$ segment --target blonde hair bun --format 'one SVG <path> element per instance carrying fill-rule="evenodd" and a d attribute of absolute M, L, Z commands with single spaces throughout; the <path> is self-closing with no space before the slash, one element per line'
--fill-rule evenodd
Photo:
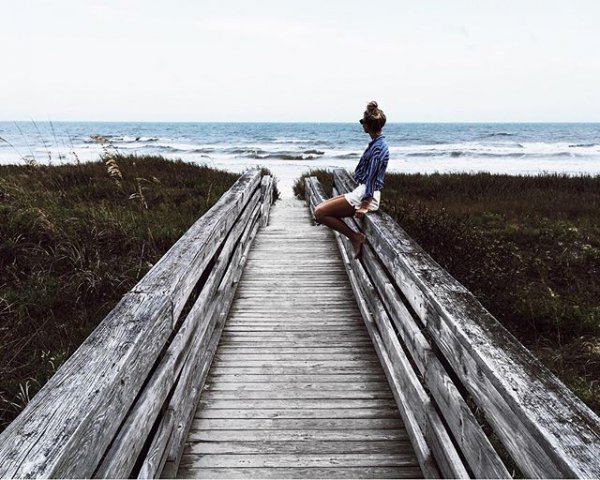
<path fill-rule="evenodd" d="M 381 131 L 386 122 L 386 117 L 383 111 L 379 109 L 378 103 L 376 101 L 372 101 L 367 104 L 366 110 L 363 115 L 363 120 L 369 130 L 369 131 L 377 133 Z"/>
<path fill-rule="evenodd" d="M 378 104 L 376 101 L 372 101 L 368 103 L 367 108 L 367 109 L 370 113 L 376 111 L 378 108 Z"/>

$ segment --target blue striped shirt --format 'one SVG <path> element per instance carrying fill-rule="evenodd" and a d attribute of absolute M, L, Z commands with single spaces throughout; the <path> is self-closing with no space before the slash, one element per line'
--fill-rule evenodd
<path fill-rule="evenodd" d="M 361 201 L 373 196 L 374 191 L 379 190 L 383 187 L 385 174 L 389 158 L 389 150 L 387 144 L 384 139 L 385 138 L 382 134 L 370 142 L 363 154 L 354 172 L 354 178 L 356 182 L 366 184 L 366 189 Z"/>

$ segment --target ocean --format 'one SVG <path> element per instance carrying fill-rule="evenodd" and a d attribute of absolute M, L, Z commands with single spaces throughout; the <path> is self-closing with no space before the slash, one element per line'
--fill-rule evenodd
<path fill-rule="evenodd" d="M 104 150 L 98 139 L 105 138 L 112 149 L 122 153 L 155 154 L 213 166 L 236 172 L 255 166 L 266 166 L 277 177 L 283 197 L 291 196 L 293 180 L 309 169 L 342 167 L 353 171 L 369 139 L 358 122 L 352 123 L 185 123 L 114 122 L 0 122 L 0 164 L 19 164 L 34 160 L 40 164 L 97 161 Z M 600 123 L 390 123 L 383 129 L 390 151 L 389 172 L 486 172 L 517 174 L 534 174 L 542 172 L 558 172 L 570 174 L 600 174 Z"/>

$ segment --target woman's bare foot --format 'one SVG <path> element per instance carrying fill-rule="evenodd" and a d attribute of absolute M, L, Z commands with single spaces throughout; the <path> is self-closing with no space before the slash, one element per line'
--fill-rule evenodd
<path fill-rule="evenodd" d="M 365 244 L 366 239 L 366 235 L 360 232 L 355 235 L 355 239 L 351 241 L 353 247 L 354 253 L 354 259 L 358 259 L 361 258 L 362 254 L 362 246 L 364 242 Z"/>

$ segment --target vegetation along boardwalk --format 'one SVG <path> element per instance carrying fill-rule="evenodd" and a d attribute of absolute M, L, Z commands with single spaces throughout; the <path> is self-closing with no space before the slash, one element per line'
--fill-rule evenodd
<path fill-rule="evenodd" d="M 344 237 L 312 222 L 311 211 L 328 196 L 314 176 L 305 180 L 306 200 L 282 200 L 272 210 L 273 178 L 250 169 L 192 226 L 117 305 L 0 436 L 0 478 L 157 478 L 164 477 L 257 478 L 513 478 L 600 478 L 600 420 L 493 317 L 468 290 L 444 270 L 387 214 L 374 211 L 361 220 L 345 219 L 351 228 L 364 230 L 368 238 L 361 261 L 351 259 L 351 247 Z M 345 170 L 335 170 L 332 195 L 354 189 L 355 183 Z"/>
<path fill-rule="evenodd" d="M 423 476 L 385 376 L 367 332 L 337 249 L 334 236 L 329 230 L 315 226 L 304 201 L 286 198 L 273 207 L 269 226 L 259 231 L 242 276 L 187 441 L 177 476 L 184 478 L 412 478 Z"/>

